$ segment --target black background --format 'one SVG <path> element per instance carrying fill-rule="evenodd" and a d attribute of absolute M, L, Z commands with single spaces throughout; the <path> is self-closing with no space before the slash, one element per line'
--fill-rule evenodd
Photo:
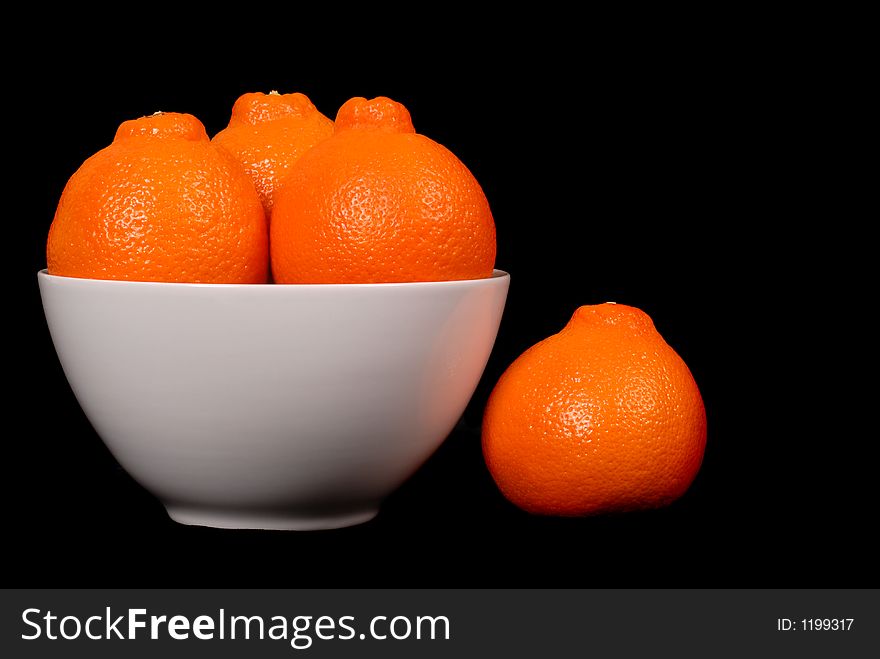
<path fill-rule="evenodd" d="M 871 563 L 867 533 L 874 516 L 856 469 L 862 445 L 842 423 L 832 427 L 819 420 L 822 405 L 792 389 L 818 376 L 797 357 L 811 319 L 786 291 L 806 292 L 813 280 L 790 268 L 789 218 L 765 194 L 785 178 L 779 146 L 787 131 L 786 93 L 795 65 L 755 54 L 755 36 L 722 35 L 716 24 L 666 33 L 666 25 L 587 25 L 583 32 L 558 30 L 569 20 L 559 15 L 553 32 L 543 25 L 470 29 L 457 25 L 430 36 L 422 32 L 349 42 L 334 31 L 308 47 L 291 35 L 276 38 L 272 51 L 217 32 L 184 53 L 153 37 L 91 35 L 56 48 L 50 64 L 31 68 L 25 104 L 36 125 L 16 126 L 37 164 L 37 190 L 22 210 L 29 257 L 25 267 L 26 364 L 21 372 L 12 457 L 6 466 L 14 583 L 32 586 L 862 586 Z M 62 374 L 42 314 L 34 273 L 45 265 L 45 238 L 62 187 L 84 158 L 110 142 L 120 121 L 160 110 L 194 113 L 212 135 L 225 126 L 233 102 L 244 91 L 304 91 L 328 117 L 349 97 L 387 95 L 407 105 L 418 131 L 451 148 L 475 174 L 490 200 L 498 231 L 498 267 L 512 273 L 511 291 L 496 346 L 477 392 L 457 429 L 424 468 L 387 500 L 378 519 L 351 529 L 309 533 L 226 531 L 180 526 L 116 464 L 81 412 Z M 639 306 L 650 314 L 660 332 L 688 363 L 703 393 L 710 425 L 703 469 L 687 495 L 666 510 L 590 519 L 557 519 L 528 516 L 503 500 L 483 465 L 478 426 L 487 396 L 503 370 L 527 347 L 562 328 L 576 307 L 608 300 Z M 195 28 L 169 33 L 169 41 L 188 40 Z"/>

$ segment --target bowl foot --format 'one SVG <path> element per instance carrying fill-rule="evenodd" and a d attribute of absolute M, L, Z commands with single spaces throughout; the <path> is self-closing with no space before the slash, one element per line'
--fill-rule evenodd
<path fill-rule="evenodd" d="M 286 530 L 306 531 L 332 529 L 346 527 L 364 523 L 374 518 L 379 510 L 375 508 L 313 515 L 279 511 L 245 511 L 185 506 L 166 505 L 166 509 L 171 519 L 181 524 L 229 529 Z"/>

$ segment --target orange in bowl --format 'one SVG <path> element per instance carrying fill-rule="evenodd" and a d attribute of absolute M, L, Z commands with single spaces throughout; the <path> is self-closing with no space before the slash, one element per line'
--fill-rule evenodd
<path fill-rule="evenodd" d="M 268 235 L 262 206 L 250 178 L 235 159 L 211 143 L 201 122 L 191 114 L 161 113 L 122 123 L 112 144 L 88 158 L 66 183 L 50 229 L 47 246 L 48 273 L 68 277 L 163 282 L 240 283 L 265 283 L 268 275 Z"/>
<path fill-rule="evenodd" d="M 368 100 L 360 97 L 348 100 L 337 113 L 334 135 L 309 150 L 293 164 L 276 197 L 271 220 L 271 256 L 273 276 L 278 283 L 363 283 L 437 281 L 486 278 L 492 275 L 496 252 L 494 219 L 482 188 L 467 167 L 445 147 L 415 132 L 409 113 L 403 105 L 385 97 Z"/>
<path fill-rule="evenodd" d="M 249 93 L 242 95 L 234 104 L 228 127 L 214 136 L 213 143 L 228 151 L 239 160 L 252 179 L 259 194 L 268 220 L 272 209 L 275 191 L 295 161 L 311 148 L 333 134 L 333 122 L 318 111 L 308 98 L 302 93 L 283 94 L 272 93 Z"/>

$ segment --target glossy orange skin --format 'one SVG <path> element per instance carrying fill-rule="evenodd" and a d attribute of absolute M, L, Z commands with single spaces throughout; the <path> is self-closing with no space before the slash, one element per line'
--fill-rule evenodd
<path fill-rule="evenodd" d="M 71 277 L 165 282 L 262 283 L 268 280 L 268 238 L 263 209 L 250 179 L 236 160 L 211 144 L 200 121 L 191 115 L 171 113 L 158 114 L 122 123 L 112 144 L 88 158 L 67 182 L 50 228 L 47 246 L 48 273 Z"/>
<path fill-rule="evenodd" d="M 664 507 L 685 493 L 698 472 L 704 452 L 707 432 L 705 409 L 697 386 L 686 364 L 662 338 L 647 315 L 634 307 L 610 304 L 580 307 L 563 330 L 530 348 L 505 371 L 490 397 L 483 422 L 483 450 L 488 468 L 504 496 L 527 512 L 547 515 L 578 516 Z"/>
<path fill-rule="evenodd" d="M 449 150 L 415 131 L 405 106 L 381 96 L 370 100 L 351 98 L 338 111 L 334 136 L 312 148 L 295 163 L 276 198 L 271 221 L 271 261 L 275 280 L 280 283 L 350 283 L 440 281 L 491 277 L 496 253 L 495 226 L 488 202 L 473 174 Z"/>
<path fill-rule="evenodd" d="M 251 177 L 260 195 L 268 222 L 273 207 L 275 191 L 293 163 L 304 153 L 333 134 L 333 121 L 321 114 L 304 94 L 248 93 L 241 96 L 234 105 L 228 127 L 216 134 L 212 141 L 236 157 Z"/>

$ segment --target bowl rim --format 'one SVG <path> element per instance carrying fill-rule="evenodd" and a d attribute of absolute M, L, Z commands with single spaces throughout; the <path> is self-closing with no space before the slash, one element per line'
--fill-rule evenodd
<path fill-rule="evenodd" d="M 496 268 L 490 277 L 474 279 L 403 282 L 350 283 L 281 284 L 277 283 L 252 284 L 230 283 L 208 283 L 162 282 L 84 278 L 48 274 L 47 267 L 37 271 L 38 280 L 50 282 L 68 282 L 86 286 L 96 285 L 145 288 L 212 289 L 280 290 L 301 289 L 360 289 L 377 288 L 451 286 L 456 285 L 474 285 L 511 278 L 509 273 Z"/>

